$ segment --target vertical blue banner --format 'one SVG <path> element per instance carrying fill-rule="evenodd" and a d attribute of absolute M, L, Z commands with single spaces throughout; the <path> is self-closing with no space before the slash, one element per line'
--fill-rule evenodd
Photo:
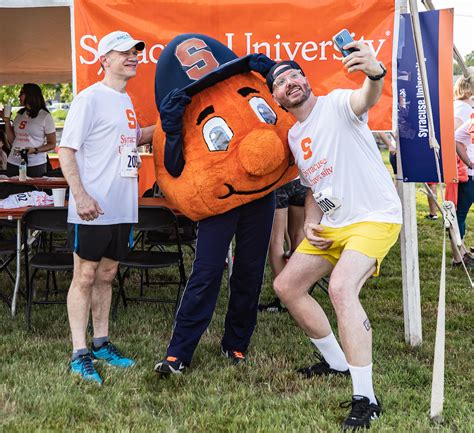
<path fill-rule="evenodd" d="M 434 153 L 429 144 L 428 119 L 426 106 L 416 54 L 411 21 L 409 14 L 403 14 L 400 18 L 400 33 L 397 58 L 398 64 L 397 84 L 398 92 L 398 122 L 403 178 L 404 182 L 437 182 L 438 178 L 436 169 Z M 419 14 L 431 101 L 436 140 L 441 144 L 440 129 L 439 62 L 439 23 L 440 11 L 428 11 Z M 452 86 L 452 82 L 448 82 L 445 86 Z"/>

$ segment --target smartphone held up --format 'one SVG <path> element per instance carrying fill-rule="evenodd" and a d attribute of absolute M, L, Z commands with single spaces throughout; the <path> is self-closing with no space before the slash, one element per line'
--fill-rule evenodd
<path fill-rule="evenodd" d="M 353 52 L 358 50 L 355 48 L 344 49 L 343 47 L 350 43 L 354 41 L 354 40 L 347 29 L 343 29 L 335 35 L 333 37 L 333 41 L 336 46 L 340 51 L 344 57 L 346 57 Z"/>

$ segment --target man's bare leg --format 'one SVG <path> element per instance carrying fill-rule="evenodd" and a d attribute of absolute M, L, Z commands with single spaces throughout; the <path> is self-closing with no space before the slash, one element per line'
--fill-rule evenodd
<path fill-rule="evenodd" d="M 290 259 L 285 267 L 274 282 L 274 288 L 277 295 L 286 306 L 293 317 L 298 324 L 309 337 L 314 338 L 321 338 L 327 336 L 331 331 L 330 325 L 326 315 L 320 306 L 313 297 L 307 292 L 314 282 L 331 273 L 333 265 L 322 257 L 317 255 L 303 254 L 295 252 Z"/>
<path fill-rule="evenodd" d="M 309 295 L 308 290 L 314 282 L 329 274 L 333 268 L 332 264 L 320 256 L 314 255 L 301 254 L 296 252 L 275 282 L 275 290 L 287 307 L 293 317 L 305 332 L 322 355 L 324 359 L 312 366 L 299 369 L 298 372 L 309 378 L 314 375 L 344 373 L 349 369 L 343 352 L 332 331 L 326 315 L 320 306 L 313 297 Z"/>
<path fill-rule="evenodd" d="M 95 359 L 103 360 L 109 365 L 121 368 L 127 368 L 136 364 L 133 360 L 122 355 L 115 346 L 109 340 L 109 317 L 112 295 L 112 283 L 117 272 L 118 262 L 107 258 L 103 257 L 100 262 L 97 270 L 92 293 L 91 307 L 94 332 L 92 348 L 92 353 Z"/>
<path fill-rule="evenodd" d="M 74 253 L 74 267 L 73 278 L 69 290 L 67 298 L 67 308 L 72 337 L 73 351 L 86 348 L 86 331 L 91 303 L 92 293 L 97 269 L 100 263 L 81 259 L 78 255 Z"/>
<path fill-rule="evenodd" d="M 288 231 L 291 242 L 291 249 L 294 251 L 302 241 L 305 237 L 303 228 L 304 224 L 304 206 L 294 206 L 290 205 L 288 208 Z"/>
<path fill-rule="evenodd" d="M 329 294 L 337 316 L 338 328 L 342 346 L 348 362 L 353 384 L 353 395 L 361 395 L 369 398 L 372 403 L 376 403 L 372 382 L 372 332 L 370 322 L 359 300 L 359 294 L 364 282 L 375 272 L 376 259 L 370 258 L 359 252 L 351 250 L 344 250 L 332 273 L 329 283 Z"/>
<path fill-rule="evenodd" d="M 117 272 L 118 262 L 104 257 L 101 260 L 97 269 L 94 283 L 92 293 L 91 305 L 94 334 L 94 338 L 108 337 L 109 333 L 109 317 L 112 295 L 112 283 Z"/>
<path fill-rule="evenodd" d="M 285 231 L 287 227 L 288 213 L 288 208 L 283 208 L 281 209 L 276 209 L 275 212 L 269 248 L 269 261 L 274 277 L 278 275 L 286 265 L 286 261 L 284 257 L 284 249 Z"/>

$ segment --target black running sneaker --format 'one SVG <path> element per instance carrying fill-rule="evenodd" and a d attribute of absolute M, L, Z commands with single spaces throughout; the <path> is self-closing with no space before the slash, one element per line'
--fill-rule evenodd
<path fill-rule="evenodd" d="M 314 376 L 332 375 L 336 375 L 349 376 L 350 374 L 349 369 L 343 371 L 332 369 L 321 354 L 316 352 L 315 355 L 319 361 L 319 362 L 311 366 L 298 369 L 297 368 L 297 372 L 307 378 L 310 378 Z"/>
<path fill-rule="evenodd" d="M 464 265 L 465 263 L 466 268 L 474 268 L 474 260 L 470 254 L 469 253 L 465 253 L 463 257 Z M 463 267 L 461 261 L 457 262 L 456 263 L 453 259 L 452 263 L 452 267 L 454 268 L 458 268 Z"/>
<path fill-rule="evenodd" d="M 223 355 L 230 359 L 231 359 L 234 364 L 239 364 L 245 362 L 246 358 L 244 353 L 239 351 L 233 350 L 226 350 L 223 348 L 221 348 L 222 352 Z"/>
<path fill-rule="evenodd" d="M 186 369 L 186 365 L 177 358 L 172 356 L 167 356 L 166 358 L 160 361 L 155 365 L 154 370 L 159 374 L 163 376 L 167 376 L 173 374 L 182 374 Z"/>
<path fill-rule="evenodd" d="M 354 431 L 360 429 L 366 429 L 370 428 L 370 422 L 380 417 L 383 411 L 380 403 L 377 399 L 377 404 L 371 403 L 367 397 L 358 395 L 354 395 L 351 401 L 347 401 L 340 404 L 341 409 L 351 407 L 351 410 L 348 416 L 342 424 L 342 430 L 350 430 Z"/>
<path fill-rule="evenodd" d="M 287 308 L 283 307 L 278 298 L 275 298 L 274 300 L 267 304 L 258 304 L 258 311 L 263 312 L 269 312 L 274 313 L 287 312 Z"/>

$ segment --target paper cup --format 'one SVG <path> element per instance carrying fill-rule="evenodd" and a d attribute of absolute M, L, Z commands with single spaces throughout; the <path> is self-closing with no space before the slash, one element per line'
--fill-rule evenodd
<path fill-rule="evenodd" d="M 54 188 L 56 189 L 52 189 L 53 197 L 53 202 L 55 207 L 60 207 L 64 206 L 65 202 L 65 197 L 66 189 L 64 188 Z"/>
<path fill-rule="evenodd" d="M 4 104 L 4 109 L 3 107 L 4 114 L 3 114 L 5 118 L 10 118 L 11 116 L 11 110 L 12 108 L 11 103 L 7 102 L 8 103 Z"/>

